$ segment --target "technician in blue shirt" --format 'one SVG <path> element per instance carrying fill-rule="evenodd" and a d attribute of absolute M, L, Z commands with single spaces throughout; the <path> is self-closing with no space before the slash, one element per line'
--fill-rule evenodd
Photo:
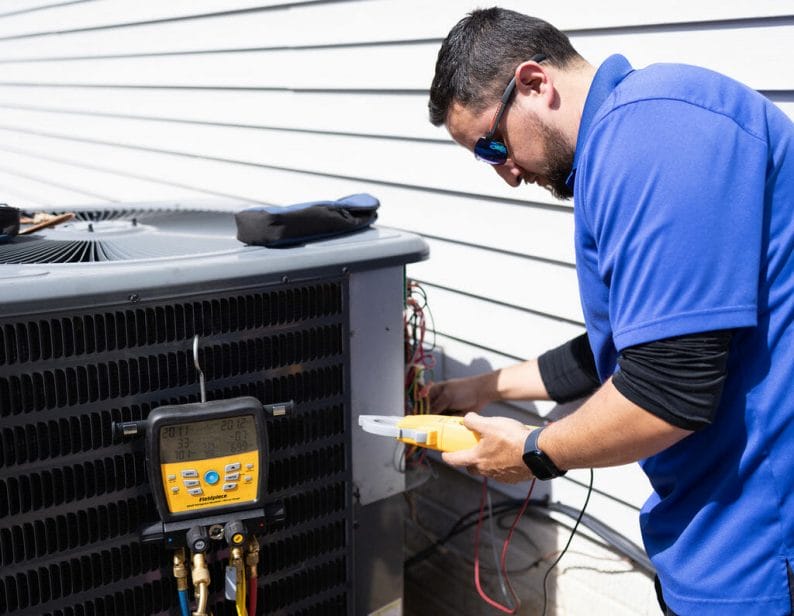
<path fill-rule="evenodd" d="M 655 490 L 640 514 L 646 550 L 657 568 L 669 614 L 790 614 L 792 610 L 792 563 L 794 559 L 794 192 L 794 125 L 779 109 L 753 90 L 712 71 L 684 65 L 660 64 L 637 70 L 617 54 L 596 68 L 584 60 L 561 32 L 544 21 L 497 8 L 473 12 L 454 27 L 440 49 L 430 96 L 430 121 L 446 126 L 454 140 L 488 164 L 512 187 L 531 181 L 562 198 L 574 197 L 576 263 L 587 334 L 537 359 L 488 374 L 434 384 L 430 391 L 434 412 L 449 408 L 467 411 L 466 424 L 483 435 L 477 448 L 443 455 L 447 463 L 468 467 L 471 472 L 506 481 L 556 477 L 569 469 L 608 466 L 640 461 Z M 591 395 L 573 414 L 534 432 L 507 418 L 485 418 L 476 413 L 491 401 L 510 399 L 572 399 Z"/>

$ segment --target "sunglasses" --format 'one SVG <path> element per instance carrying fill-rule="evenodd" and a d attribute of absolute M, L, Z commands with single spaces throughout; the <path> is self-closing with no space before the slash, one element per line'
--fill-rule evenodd
<path fill-rule="evenodd" d="M 474 147 L 474 154 L 477 159 L 494 166 L 503 164 L 506 162 L 508 155 L 507 147 L 503 141 L 493 137 L 507 108 L 511 98 L 515 90 L 516 80 L 514 76 L 507 85 L 502 95 L 500 105 L 495 115 L 490 129 L 486 135 L 478 139 Z M 547 57 L 543 54 L 536 54 L 529 59 L 538 63 L 544 61 Z"/>

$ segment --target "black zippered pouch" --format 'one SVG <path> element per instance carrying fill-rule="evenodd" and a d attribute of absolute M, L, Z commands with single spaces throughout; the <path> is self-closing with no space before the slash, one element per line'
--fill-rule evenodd
<path fill-rule="evenodd" d="M 359 193 L 331 201 L 316 201 L 285 206 L 258 206 L 246 209 L 236 213 L 237 239 L 245 244 L 272 247 L 283 247 L 310 242 L 352 232 L 366 228 L 377 220 L 378 199 L 366 193 Z"/>

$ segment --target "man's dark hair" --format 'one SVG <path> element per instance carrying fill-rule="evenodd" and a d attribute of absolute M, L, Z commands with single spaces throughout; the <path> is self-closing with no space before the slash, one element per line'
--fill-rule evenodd
<path fill-rule="evenodd" d="M 572 61 L 581 59 L 566 35 L 546 21 L 508 10 L 495 7 L 473 11 L 456 24 L 443 42 L 438 55 L 433 82 L 430 91 L 429 112 L 431 123 L 438 127 L 444 123 L 453 102 L 457 102 L 479 113 L 499 98 L 517 66 L 538 53 L 545 54 L 547 64 L 563 69 Z"/>

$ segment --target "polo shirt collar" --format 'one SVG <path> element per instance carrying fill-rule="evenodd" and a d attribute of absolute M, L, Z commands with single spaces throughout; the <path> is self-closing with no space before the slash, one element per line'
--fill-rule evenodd
<path fill-rule="evenodd" d="M 618 53 L 606 59 L 596 71 L 587 96 L 580 123 L 577 139 L 577 144 L 572 171 L 565 182 L 569 188 L 573 189 L 576 171 L 582 150 L 594 119 L 601 106 L 616 87 L 633 69 L 626 58 Z"/>

